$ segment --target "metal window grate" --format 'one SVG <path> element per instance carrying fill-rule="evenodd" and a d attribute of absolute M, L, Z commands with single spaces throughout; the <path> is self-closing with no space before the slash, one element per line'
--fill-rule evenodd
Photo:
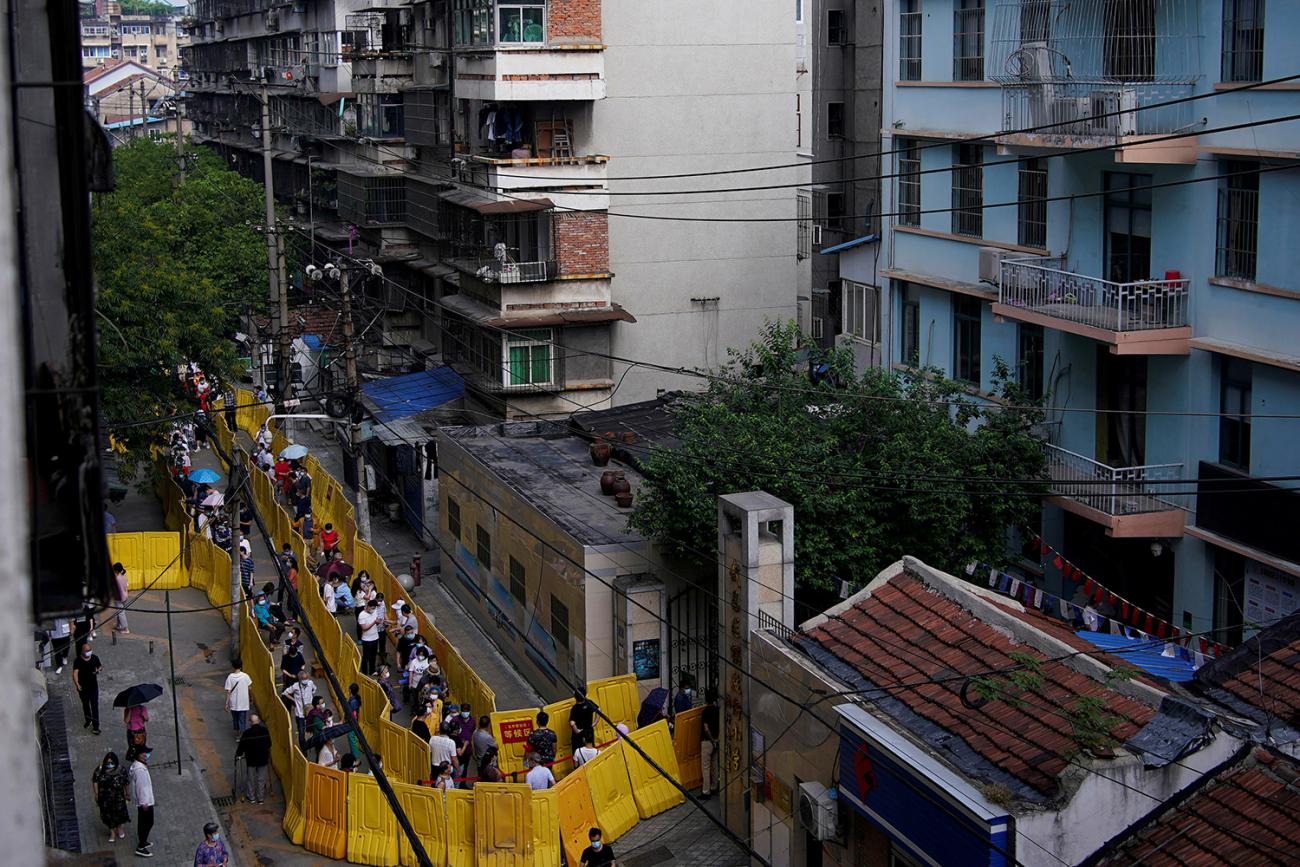
<path fill-rule="evenodd" d="M 800 191 L 797 195 L 797 258 L 801 260 L 809 258 L 812 253 L 811 229 L 812 225 L 812 200 L 810 194 Z"/>
<path fill-rule="evenodd" d="M 1263 75 L 1265 0 L 1223 0 L 1222 57 L 1222 80 L 1228 82 L 1249 82 L 1261 80 Z"/>
<path fill-rule="evenodd" d="M 839 46 L 848 44 L 846 12 L 840 9 L 827 10 L 827 45 L 832 46 Z"/>
<path fill-rule="evenodd" d="M 955 379 L 976 384 L 980 384 L 981 344 L 981 327 L 982 305 L 979 299 L 962 296 L 954 296 L 954 332 L 953 375 Z"/>
<path fill-rule="evenodd" d="M 898 143 L 899 156 L 898 163 L 898 224 L 908 226 L 920 226 L 921 164 L 919 144 L 914 140 L 903 140 Z"/>
<path fill-rule="evenodd" d="M 899 0 L 899 55 L 900 59 L 899 78 L 905 81 L 920 81 L 922 73 L 922 21 L 921 0 Z"/>
<path fill-rule="evenodd" d="M 952 233 L 972 237 L 982 237 L 982 183 L 981 146 L 962 144 L 954 147 L 954 161 L 952 172 Z"/>
<path fill-rule="evenodd" d="M 1039 248 L 1047 248 L 1047 162 L 1040 158 L 1026 159 L 1020 163 L 1018 175 L 1018 241 L 1021 245 Z"/>
<path fill-rule="evenodd" d="M 1254 281 L 1257 271 L 1259 182 L 1259 174 L 1238 174 L 1223 180 L 1219 191 L 1216 271 L 1218 275 Z M 1230 162 L 1223 166 L 1224 174 L 1247 171 L 1258 167 L 1250 163 Z"/>
<path fill-rule="evenodd" d="M 984 0 L 955 0 L 954 16 L 953 79 L 957 81 L 977 81 L 984 79 L 984 38 L 985 16 Z"/>
<path fill-rule="evenodd" d="M 845 134 L 845 102 L 832 101 L 827 103 L 827 138 L 843 138 Z"/>

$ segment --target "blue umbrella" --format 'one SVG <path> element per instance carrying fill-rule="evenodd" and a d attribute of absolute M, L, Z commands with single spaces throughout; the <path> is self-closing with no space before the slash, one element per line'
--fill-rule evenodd
<path fill-rule="evenodd" d="M 308 454 L 309 450 L 306 446 L 299 444 L 291 444 L 281 451 L 280 457 L 287 460 L 295 460 L 303 458 Z"/>
<path fill-rule="evenodd" d="M 190 482 L 211 484 L 219 481 L 222 477 L 217 471 L 207 468 L 200 468 L 191 472 L 188 476 Z"/>

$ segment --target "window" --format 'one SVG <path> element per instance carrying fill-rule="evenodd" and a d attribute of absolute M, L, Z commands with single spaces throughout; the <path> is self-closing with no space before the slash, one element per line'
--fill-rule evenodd
<path fill-rule="evenodd" d="M 1020 9 L 1020 40 L 1021 44 L 1038 42 L 1043 43 L 1049 41 L 1051 32 L 1051 0 L 1021 0 Z"/>
<path fill-rule="evenodd" d="M 812 254 L 812 196 L 806 192 L 797 192 L 797 248 L 796 253 L 799 260 L 810 258 Z"/>
<path fill-rule="evenodd" d="M 847 27 L 845 11 L 841 9 L 832 9 L 827 11 L 827 44 L 831 46 L 845 45 L 848 41 L 847 34 Z"/>
<path fill-rule="evenodd" d="M 827 138 L 843 138 L 845 133 L 845 104 L 841 102 L 827 102 Z"/>
<path fill-rule="evenodd" d="M 400 93 L 363 93 L 357 95 L 356 104 L 357 130 L 359 135 L 372 138 L 401 138 L 404 134 L 404 96 Z"/>
<path fill-rule="evenodd" d="M 899 79 L 905 81 L 920 81 L 922 76 L 922 19 L 921 0 L 899 0 L 899 56 L 900 60 Z"/>
<path fill-rule="evenodd" d="M 1219 462 L 1248 471 L 1250 462 L 1250 417 L 1252 398 L 1252 364 L 1245 360 L 1227 356 L 1220 356 L 1220 405 Z"/>
<path fill-rule="evenodd" d="M 919 146 L 915 139 L 898 140 L 898 223 L 907 226 L 920 226 L 921 161 Z"/>
<path fill-rule="evenodd" d="M 982 238 L 982 148 L 977 145 L 962 144 L 954 146 L 953 153 L 954 162 L 952 173 L 952 233 L 960 235 Z"/>
<path fill-rule="evenodd" d="M 1047 234 L 1047 162 L 1041 158 L 1022 160 L 1019 166 L 1018 189 L 1018 243 L 1025 246 L 1040 248 L 1046 248 Z"/>
<path fill-rule="evenodd" d="M 828 228 L 841 231 L 845 229 L 845 219 L 847 215 L 846 194 L 842 192 L 828 192 L 825 196 L 826 224 Z"/>
<path fill-rule="evenodd" d="M 540 385 L 551 385 L 554 378 L 552 360 L 553 329 L 525 329 L 508 335 L 506 340 L 507 364 L 505 384 L 509 386 Z"/>
<path fill-rule="evenodd" d="M 493 14 L 494 0 L 454 0 L 453 17 L 454 40 L 456 45 L 482 45 L 494 43 Z"/>
<path fill-rule="evenodd" d="M 953 81 L 978 81 L 984 79 L 984 0 L 954 0 L 954 30 Z"/>
<path fill-rule="evenodd" d="M 447 504 L 447 528 L 450 535 L 459 543 L 462 533 L 461 516 L 460 508 L 458 502 L 450 497 L 448 497 Z"/>
<path fill-rule="evenodd" d="M 1034 401 L 1040 400 L 1044 393 L 1043 373 L 1044 369 L 1044 328 L 1039 325 L 1022 323 L 1018 325 L 1017 378 L 1018 384 L 1028 398 Z"/>
<path fill-rule="evenodd" d="M 1105 0 L 1104 10 L 1103 73 L 1109 79 L 1120 82 L 1143 82 L 1155 80 L 1155 42 L 1156 0 Z"/>
<path fill-rule="evenodd" d="M 901 287 L 901 321 L 900 360 L 904 365 L 919 366 L 920 361 L 919 342 L 920 331 L 919 300 L 917 291 L 911 284 L 903 283 Z"/>
<path fill-rule="evenodd" d="M 569 613 L 567 607 L 552 593 L 550 599 L 551 623 L 551 634 L 558 646 L 567 652 L 569 648 L 570 637 L 569 626 Z"/>
<path fill-rule="evenodd" d="M 480 565 L 485 568 L 490 570 L 492 566 L 491 553 L 491 534 L 481 525 L 477 525 L 477 539 L 476 554 Z"/>
<path fill-rule="evenodd" d="M 795 0 L 795 20 L 797 23 L 803 21 L 803 0 Z"/>
<path fill-rule="evenodd" d="M 545 28 L 544 23 L 545 5 L 528 5 L 498 6 L 499 22 L 498 41 L 502 43 L 520 43 L 539 44 L 545 42 Z"/>
<path fill-rule="evenodd" d="M 976 298 L 953 295 L 954 325 L 953 378 L 979 386 L 980 381 L 981 319 L 981 302 Z"/>
<path fill-rule="evenodd" d="M 509 559 L 509 570 L 510 590 L 511 594 L 521 605 L 526 604 L 526 574 L 524 566 L 512 555 Z"/>
<path fill-rule="evenodd" d="M 1216 271 L 1218 275 L 1253 281 L 1257 277 L 1259 177 L 1256 164 L 1231 160 L 1223 165 L 1224 178 L 1220 182 L 1218 210 L 1218 233 Z"/>
<path fill-rule="evenodd" d="M 874 344 L 879 344 L 880 329 L 879 322 L 880 292 L 879 288 L 845 280 L 842 285 L 842 311 L 844 331 L 861 340 Z"/>
<path fill-rule="evenodd" d="M 1222 80 L 1226 82 L 1252 82 L 1261 80 L 1263 71 L 1264 27 L 1265 0 L 1223 0 L 1222 57 Z"/>

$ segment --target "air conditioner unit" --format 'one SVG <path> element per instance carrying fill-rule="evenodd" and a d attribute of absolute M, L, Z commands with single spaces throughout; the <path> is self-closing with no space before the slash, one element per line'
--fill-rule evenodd
<path fill-rule="evenodd" d="M 1024 258 L 1024 254 L 993 247 L 980 247 L 978 251 L 979 261 L 978 270 L 980 282 L 995 285 L 1000 285 L 1001 267 L 1004 260 L 1014 258 Z"/>
<path fill-rule="evenodd" d="M 1137 93 L 1135 88 L 1121 88 L 1110 90 L 1099 90 L 1092 93 L 1089 98 L 1088 116 L 1090 124 L 1099 134 L 1122 135 L 1134 135 L 1137 131 Z"/>
<path fill-rule="evenodd" d="M 811 229 L 811 243 L 815 246 L 819 246 L 822 244 L 823 226 L 819 224 L 813 223 Z"/>
<path fill-rule="evenodd" d="M 801 824 L 818 840 L 832 840 L 838 836 L 838 800 L 836 791 L 816 782 L 800 783 L 799 790 L 798 816 Z"/>

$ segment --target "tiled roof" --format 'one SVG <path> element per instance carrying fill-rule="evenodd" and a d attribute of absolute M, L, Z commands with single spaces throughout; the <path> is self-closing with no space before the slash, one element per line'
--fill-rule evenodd
<path fill-rule="evenodd" d="M 1003 670 L 1019 664 L 1011 653 L 1046 660 L 1046 656 L 982 620 L 944 594 L 936 592 L 908 572 L 899 572 L 864 598 L 808 632 L 808 637 L 859 673 L 867 681 L 877 686 L 937 679 L 951 682 L 890 691 L 911 712 L 964 742 L 975 754 L 1045 796 L 1058 794 L 1058 777 L 1080 749 L 1069 714 L 1080 697 L 1093 696 L 1105 701 L 1104 713 L 1118 720 L 1110 732 L 1115 741 L 1124 742 L 1154 715 L 1153 709 L 1062 663 L 1044 663 L 1038 671 L 1042 685 L 1017 701 L 994 699 L 973 710 L 963 703 L 959 675 Z M 1010 606 L 997 607 L 1018 616 Z M 998 604 L 982 598 L 981 605 Z"/>
<path fill-rule="evenodd" d="M 1300 865 L 1300 762 L 1259 748 L 1201 783 L 1191 795 L 1159 810 L 1151 819 L 1104 847 L 1096 863 L 1104 865 L 1144 864 L 1153 867 L 1181 865 L 1228 865 L 1244 867 L 1255 865 Z"/>
<path fill-rule="evenodd" d="M 319 336 L 326 345 L 343 342 L 341 315 L 339 311 L 316 304 L 294 308 L 290 312 L 290 333 L 296 337 L 305 334 L 314 334 Z"/>
<path fill-rule="evenodd" d="M 1210 697 L 1226 703 L 1260 721 L 1270 717 L 1282 720 L 1294 728 L 1300 728 L 1300 613 L 1296 613 L 1258 633 L 1226 656 L 1202 668 L 1197 674 L 1196 681 Z"/>

